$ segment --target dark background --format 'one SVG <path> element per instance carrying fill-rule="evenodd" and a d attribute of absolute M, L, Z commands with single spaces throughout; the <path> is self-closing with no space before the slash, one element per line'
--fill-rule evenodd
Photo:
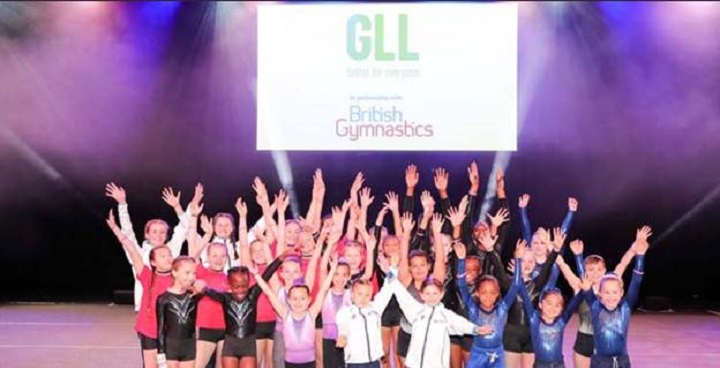
<path fill-rule="evenodd" d="M 521 193 L 531 193 L 530 215 L 534 226 L 558 226 L 567 208 L 567 196 L 578 197 L 581 206 L 570 234 L 585 240 L 586 254 L 600 253 L 612 268 L 633 240 L 635 229 L 646 223 L 654 228 L 641 295 L 670 297 L 674 306 L 713 306 L 720 299 L 716 269 L 720 231 L 720 103 L 720 18 L 716 7 L 695 8 L 686 3 L 522 4 L 520 9 L 519 132 L 517 152 L 406 153 L 402 152 L 255 152 L 255 7 L 236 3 L 209 4 L 172 2 L 161 4 L 0 3 L 0 222 L 2 226 L 0 268 L 6 277 L 0 296 L 5 301 L 61 301 L 110 300 L 114 289 L 132 289 L 131 270 L 120 247 L 103 221 L 114 201 L 104 196 L 104 184 L 113 180 L 126 188 L 136 233 L 140 236 L 144 222 L 157 216 L 175 224 L 175 214 L 160 200 L 162 186 L 170 185 L 182 191 L 182 203 L 186 205 L 198 180 L 205 185 L 205 213 L 234 212 L 235 197 L 253 198 L 250 186 L 254 176 L 262 177 L 273 192 L 282 187 L 275 161 L 287 158 L 300 211 L 306 212 L 315 167 L 323 168 L 328 190 L 324 211 L 343 201 L 356 171 L 363 171 L 376 197 L 370 211 L 373 218 L 386 191 L 404 192 L 404 167 L 412 162 L 420 167 L 420 189 L 433 189 L 432 169 L 443 166 L 451 172 L 451 196 L 456 202 L 467 189 L 466 165 L 477 159 L 485 183 L 494 164 L 507 165 L 506 183 L 513 210 Z M 259 217 L 258 208 L 251 203 L 251 220 Z M 512 241 L 520 234 L 517 223 L 513 224 Z"/>

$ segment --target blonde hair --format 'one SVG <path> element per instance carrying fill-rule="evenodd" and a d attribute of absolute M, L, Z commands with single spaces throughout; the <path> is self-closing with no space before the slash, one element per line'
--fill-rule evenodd
<path fill-rule="evenodd" d="M 605 267 L 605 261 L 602 256 L 596 255 L 591 255 L 587 257 L 586 257 L 584 261 L 585 266 L 597 264 L 601 264 Z"/>
<path fill-rule="evenodd" d="M 619 284 L 621 289 L 625 288 L 624 287 L 624 283 L 621 277 L 613 273 L 608 273 L 600 278 L 599 285 L 599 290 L 602 290 L 603 286 L 604 283 L 608 281 L 617 281 Z"/>

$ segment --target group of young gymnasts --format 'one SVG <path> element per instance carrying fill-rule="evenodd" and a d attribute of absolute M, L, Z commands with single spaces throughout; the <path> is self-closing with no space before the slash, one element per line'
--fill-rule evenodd
<path fill-rule="evenodd" d="M 179 219 L 171 234 L 167 221 L 154 219 L 145 223 L 142 241 L 134 233 L 124 189 L 111 182 L 105 192 L 118 203 L 119 227 L 111 209 L 106 222 L 123 247 L 135 275 L 136 331 L 140 342 L 144 367 L 206 367 L 214 356 L 216 367 L 311 368 L 388 368 L 563 367 L 563 331 L 576 310 L 579 320 L 573 355 L 574 367 L 630 367 L 627 344 L 630 313 L 637 299 L 651 230 L 647 225 L 637 230 L 634 241 L 611 273 L 600 255 L 583 256 L 583 242 L 577 239 L 569 243 L 576 270 L 564 261 L 566 238 L 579 202 L 569 197 L 567 215 L 558 228 L 532 230 L 528 215 L 529 194 L 520 195 L 517 216 L 521 220 L 522 235 L 512 248 L 508 243 L 510 213 L 502 171 L 495 173 L 496 202 L 489 215 L 474 223 L 481 180 L 475 161 L 467 169 L 470 188 L 454 207 L 448 192 L 449 175 L 443 168 L 434 171 L 434 185 L 441 205 L 429 191 L 420 192 L 421 211 L 415 211 L 419 175 L 416 165 L 405 169 L 406 192 L 402 204 L 398 194 L 388 192 L 373 224 L 368 224 L 368 210 L 375 201 L 360 172 L 349 190 L 349 198 L 323 216 L 325 188 L 321 170 L 315 171 L 311 205 L 303 218 L 285 219 L 289 199 L 282 189 L 272 197 L 259 177 L 252 185 L 262 217 L 249 229 L 247 202 L 239 197 L 235 205 L 238 220 L 230 213 L 216 213 L 211 219 L 202 214 L 203 185 L 198 184 L 190 204 L 184 209 L 172 187 L 163 191 L 163 200 L 175 210 Z M 561 272 L 575 295 L 567 303 L 555 285 Z M 621 277 L 634 258 L 635 262 L 627 294 Z M 180 254 L 186 240 L 188 255 Z"/>

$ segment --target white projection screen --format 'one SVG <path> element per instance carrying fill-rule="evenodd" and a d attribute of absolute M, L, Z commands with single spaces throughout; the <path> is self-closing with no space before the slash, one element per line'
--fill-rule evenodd
<path fill-rule="evenodd" d="M 373 3 L 277 4 L 260 4 L 258 8 L 257 93 L 257 150 L 319 151 L 515 151 L 517 143 L 517 48 L 518 23 L 517 3 L 413 3 L 377 4 Z"/>

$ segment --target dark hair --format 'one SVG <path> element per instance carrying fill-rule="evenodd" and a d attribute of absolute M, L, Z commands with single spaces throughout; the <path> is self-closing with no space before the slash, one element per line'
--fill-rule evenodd
<path fill-rule="evenodd" d="M 481 285 L 485 283 L 491 283 L 495 285 L 498 291 L 499 294 L 501 290 L 500 285 L 498 281 L 494 276 L 488 275 L 481 275 L 476 284 L 475 289 L 471 298 L 479 305 L 479 299 L 477 295 L 477 293 L 480 289 Z M 500 295 L 498 295 L 499 299 Z"/>
<path fill-rule="evenodd" d="M 152 263 L 155 259 L 156 250 L 157 251 L 160 249 L 166 249 L 169 251 L 171 251 L 169 247 L 165 245 L 156 246 L 151 249 L 149 253 L 150 266 L 151 272 L 150 284 L 147 291 L 148 308 L 147 306 L 148 314 L 148 318 L 150 318 L 152 305 L 151 301 L 151 297 L 154 286 L 156 275 L 156 267 Z M 152 220 L 147 223 L 149 223 L 156 220 Z"/>
<path fill-rule="evenodd" d="M 414 258 L 419 257 L 424 257 L 429 264 L 430 262 L 430 258 L 427 252 L 422 250 L 411 250 L 408 257 L 408 261 L 409 261 Z"/>
<path fill-rule="evenodd" d="M 542 301 L 544 300 L 546 296 L 553 294 L 558 295 L 560 298 L 563 304 L 564 304 L 564 298 L 561 292 L 558 288 L 554 287 L 553 288 L 549 288 L 541 292 L 539 300 Z"/>
<path fill-rule="evenodd" d="M 591 256 L 587 256 L 584 260 L 584 263 L 587 267 L 587 265 L 596 264 L 601 264 L 605 267 L 605 262 L 602 256 L 596 255 L 589 255 Z"/>
<path fill-rule="evenodd" d="M 438 288 L 442 293 L 443 289 L 443 283 L 436 279 L 432 277 L 429 277 L 422 283 L 420 288 L 420 292 L 423 292 L 427 287 L 434 286 Z"/>
<path fill-rule="evenodd" d="M 230 280 L 230 279 L 233 275 L 238 274 L 242 276 L 248 276 L 249 274 L 249 269 L 245 266 L 235 266 L 228 269 L 227 274 L 227 279 Z"/>
<path fill-rule="evenodd" d="M 297 283 L 292 285 L 286 294 L 289 295 L 291 294 L 293 290 L 297 289 L 301 289 L 305 290 L 308 295 L 310 295 L 310 291 L 308 286 L 306 284 L 302 283 L 303 284 Z"/>

